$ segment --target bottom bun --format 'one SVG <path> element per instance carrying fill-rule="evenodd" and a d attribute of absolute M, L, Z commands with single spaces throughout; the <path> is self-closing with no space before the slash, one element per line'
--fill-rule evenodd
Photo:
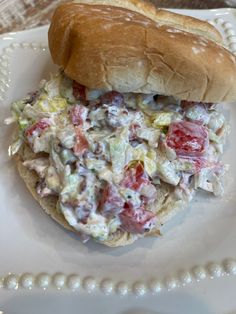
<path fill-rule="evenodd" d="M 114 247 L 125 246 L 131 244 L 138 239 L 145 236 L 149 236 L 156 237 L 161 235 L 159 228 L 160 226 L 174 216 L 181 210 L 182 210 L 187 206 L 188 202 L 181 200 L 175 200 L 173 196 L 173 188 L 168 185 L 169 184 L 162 183 L 161 187 L 158 194 L 158 203 L 156 215 L 158 220 L 158 224 L 157 228 L 147 233 L 143 234 L 134 234 L 120 230 L 110 236 L 108 240 L 98 242 L 110 247 Z M 64 217 L 64 215 L 57 210 L 57 204 L 58 196 L 49 196 L 42 198 L 39 196 L 36 190 L 37 183 L 39 179 L 38 175 L 34 171 L 30 170 L 23 165 L 23 161 L 34 159 L 38 157 L 28 146 L 24 144 L 20 151 L 15 158 L 18 170 L 20 175 L 24 181 L 27 187 L 35 199 L 49 216 L 66 229 L 80 235 L 80 233 L 71 226 L 68 223 Z"/>

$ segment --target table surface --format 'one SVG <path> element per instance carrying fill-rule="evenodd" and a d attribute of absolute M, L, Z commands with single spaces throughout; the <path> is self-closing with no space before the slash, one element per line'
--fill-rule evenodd
<path fill-rule="evenodd" d="M 17 31 L 47 24 L 50 22 L 50 19 L 55 8 L 59 3 L 70 2 L 67 0 L 0 0 L 0 33 L 12 31 Z M 157 7 L 174 8 L 207 9 L 210 9 L 224 7 L 236 7 L 236 0 L 149 0 L 153 2 Z"/>

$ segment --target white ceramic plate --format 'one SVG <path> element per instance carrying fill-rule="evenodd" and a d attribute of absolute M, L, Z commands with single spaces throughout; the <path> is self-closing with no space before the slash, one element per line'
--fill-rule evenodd
<path fill-rule="evenodd" d="M 236 168 L 234 160 L 236 151 L 236 124 L 236 109 L 235 104 L 221 106 L 230 122 L 232 131 L 224 156 L 224 161 L 232 166 L 225 180 L 225 196 L 220 199 L 203 194 L 199 195 L 187 210 L 180 214 L 164 227 L 162 239 L 143 239 L 128 247 L 111 249 L 92 242 L 84 245 L 74 236 L 67 232 L 55 223 L 44 213 L 33 199 L 20 179 L 13 162 L 7 157 L 7 149 L 10 142 L 11 128 L 3 126 L 2 120 L 8 116 L 10 103 L 36 88 L 40 80 L 56 70 L 51 61 L 47 46 L 47 26 L 19 33 L 9 33 L 0 37 L 0 96 L 1 100 L 0 165 L 0 274 L 3 278 L 0 282 L 0 309 L 6 313 L 64 313 L 69 305 L 70 312 L 83 313 L 121 313 L 125 314 L 152 313 L 222 313 L 229 314 L 236 309 L 236 300 L 233 296 L 236 290 L 236 260 L 236 251 L 235 247 L 236 233 Z M 212 21 L 222 33 L 229 48 L 236 53 L 236 10 L 226 10 L 196 11 L 180 11 L 184 13 Z M 126 294 L 125 300 L 121 301 L 119 294 Z"/>

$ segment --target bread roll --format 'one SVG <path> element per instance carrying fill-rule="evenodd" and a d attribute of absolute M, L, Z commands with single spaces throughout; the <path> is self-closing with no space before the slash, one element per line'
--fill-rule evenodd
<path fill-rule="evenodd" d="M 75 0 L 74 3 L 81 3 L 93 5 L 109 5 L 124 8 L 141 14 L 147 17 L 156 22 L 160 25 L 166 25 L 195 34 L 204 36 L 212 40 L 217 42 L 222 43 L 222 37 L 219 31 L 214 27 L 210 24 L 204 21 L 188 16 L 186 16 L 169 11 L 161 9 L 156 8 L 153 4 L 147 1 L 137 0 L 79 0 Z"/>
<path fill-rule="evenodd" d="M 135 0 L 117 0 L 82 0 L 59 6 L 53 17 L 49 32 L 49 46 L 54 62 L 63 68 L 69 77 L 91 89 L 115 90 L 120 92 L 149 93 L 171 95 L 184 100 L 215 102 L 236 100 L 236 90 L 234 86 L 236 82 L 236 63 L 235 56 L 222 47 L 222 38 L 218 31 L 208 23 L 192 18 L 157 9 L 150 4 Z M 130 233 L 120 230 L 110 236 L 103 244 L 112 247 L 127 245 L 144 236 L 159 236 L 159 226 L 171 218 L 179 211 L 185 208 L 188 204 L 187 200 L 177 200 L 173 195 L 173 187 L 163 182 L 159 189 L 156 213 L 159 223 L 154 230 L 143 235 Z M 25 143 L 16 157 L 17 165 L 19 172 L 30 191 L 46 213 L 67 230 L 78 233 L 74 228 L 70 226 L 62 214 L 57 209 L 58 196 L 48 196 L 41 199 L 36 190 L 36 184 L 38 180 L 36 173 L 23 166 L 23 162 L 37 157 Z"/>
<path fill-rule="evenodd" d="M 60 5 L 53 16 L 49 32 L 49 45 L 53 61 L 64 69 L 66 74 L 71 78 L 91 89 L 115 90 L 122 93 L 129 92 L 150 94 L 155 93 L 166 95 L 171 95 L 179 99 L 206 102 L 228 102 L 236 100 L 236 57 L 218 43 L 220 39 L 219 33 L 209 24 L 188 17 L 180 16 L 160 10 L 155 10 L 152 6 L 136 1 L 119 1 L 115 3 L 124 7 L 115 7 L 111 1 L 89 0 L 90 4 L 80 3 L 71 3 Z M 91 3 L 111 3 L 112 5 L 97 4 L 91 5 Z"/>

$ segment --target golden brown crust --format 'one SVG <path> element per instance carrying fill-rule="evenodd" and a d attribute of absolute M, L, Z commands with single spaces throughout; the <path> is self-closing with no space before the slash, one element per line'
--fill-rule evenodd
<path fill-rule="evenodd" d="M 120 92 L 128 92 L 155 93 L 174 96 L 180 99 L 209 102 L 223 102 L 236 100 L 236 59 L 234 55 L 216 43 L 204 37 L 164 25 L 159 25 L 141 14 L 122 8 L 105 5 L 91 5 L 71 3 L 59 6 L 54 15 L 49 32 L 49 45 L 52 57 L 55 63 L 63 67 L 69 77 L 92 89 L 116 90 Z M 166 16 L 172 13 L 160 13 Z"/>
<path fill-rule="evenodd" d="M 109 5 L 124 8 L 141 14 L 147 17 L 160 24 L 168 25 L 169 26 L 195 34 L 203 36 L 217 42 L 222 42 L 222 37 L 219 31 L 213 26 L 207 22 L 189 16 L 185 16 L 181 14 L 177 14 L 173 12 L 161 9 L 156 8 L 151 2 L 139 0 L 115 0 L 75 0 L 74 3 L 81 3 L 95 5 Z"/>

